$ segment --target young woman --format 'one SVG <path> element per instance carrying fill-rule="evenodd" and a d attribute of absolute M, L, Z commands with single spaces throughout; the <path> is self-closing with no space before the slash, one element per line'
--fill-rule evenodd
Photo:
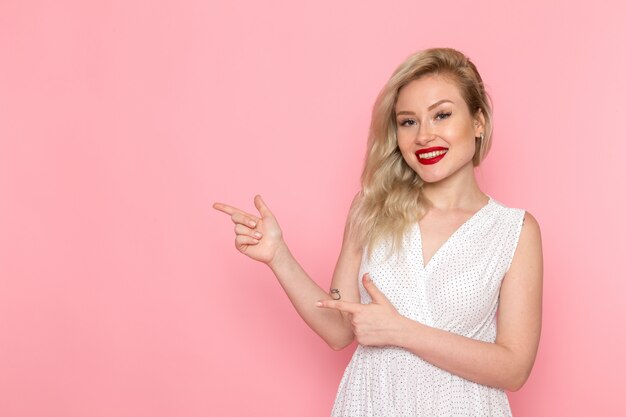
<path fill-rule="evenodd" d="M 361 191 L 355 196 L 346 224 L 344 239 L 329 293 L 319 287 L 298 264 L 284 242 L 278 222 L 259 195 L 254 200 L 259 216 L 218 202 L 213 207 L 230 215 L 235 224 L 236 248 L 249 257 L 269 265 L 299 314 L 333 349 L 340 350 L 356 339 L 359 344 L 342 378 L 331 416 L 511 416 L 511 412 L 505 390 L 520 390 L 531 372 L 540 339 L 542 290 L 542 254 L 540 228 L 535 218 L 526 210 L 508 207 L 480 190 L 473 171 L 487 155 L 491 144 L 492 112 L 481 77 L 473 63 L 461 53 L 451 48 L 434 48 L 415 53 L 398 67 L 376 99 L 373 111 Z"/>

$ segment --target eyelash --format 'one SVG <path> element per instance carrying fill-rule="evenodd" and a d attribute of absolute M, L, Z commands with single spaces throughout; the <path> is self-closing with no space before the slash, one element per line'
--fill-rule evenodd
<path fill-rule="evenodd" d="M 446 116 L 443 118 L 438 120 L 443 120 L 448 118 L 451 114 L 451 112 L 438 112 L 435 116 L 435 118 L 438 118 L 440 116 Z M 406 119 L 398 123 L 402 126 L 406 126 L 405 123 L 409 121 L 415 121 L 412 119 Z"/>

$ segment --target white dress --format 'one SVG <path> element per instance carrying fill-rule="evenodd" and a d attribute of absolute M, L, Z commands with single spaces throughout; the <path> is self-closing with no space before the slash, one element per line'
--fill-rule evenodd
<path fill-rule="evenodd" d="M 438 250 L 424 268 L 419 224 L 414 224 L 405 236 L 400 253 L 385 260 L 390 240 L 385 241 L 374 250 L 370 260 L 364 253 L 359 275 L 369 272 L 373 281 L 392 303 L 400 314 L 423 324 L 486 342 L 494 342 L 496 337 L 496 318 L 501 282 L 512 261 L 522 227 L 525 209 L 507 207 L 488 195 L 490 201 L 458 228 Z M 470 381 L 433 365 L 405 349 L 393 346 L 373 347 L 358 345 L 341 379 L 332 412 L 331 417 L 383 417 L 450 416 L 461 417 L 512 416 L 507 396 L 503 390 Z M 372 300 L 359 279 L 361 303 L 366 304 Z"/>

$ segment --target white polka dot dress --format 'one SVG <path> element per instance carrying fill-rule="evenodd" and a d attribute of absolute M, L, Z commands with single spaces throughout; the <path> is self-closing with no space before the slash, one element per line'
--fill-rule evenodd
<path fill-rule="evenodd" d="M 358 277 L 368 271 L 377 286 L 389 299 L 401 315 L 430 326 L 487 342 L 494 342 L 496 337 L 496 313 L 501 282 L 512 261 L 523 223 L 524 209 L 507 207 L 489 196 L 489 202 L 459 227 L 424 266 L 419 224 L 413 225 L 405 236 L 401 252 L 387 259 L 389 240 L 382 243 L 373 252 L 370 260 L 364 254 Z M 462 417 L 511 416 L 508 398 L 503 390 L 473 382 L 434 366 L 407 350 L 396 346 L 374 347 L 358 345 L 340 382 L 331 417 L 390 417 L 447 416 Z M 362 304 L 370 303 L 371 299 L 359 279 L 359 287 Z"/>

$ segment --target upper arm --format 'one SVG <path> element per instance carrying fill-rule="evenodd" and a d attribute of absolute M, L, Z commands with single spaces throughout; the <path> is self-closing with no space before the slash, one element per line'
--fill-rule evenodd
<path fill-rule="evenodd" d="M 346 221 L 341 249 L 332 279 L 331 288 L 335 288 L 339 289 L 343 301 L 360 302 L 360 297 L 358 289 L 358 274 L 360 266 L 362 254 L 362 250 L 361 246 L 354 238 L 354 234 L 350 233 L 350 216 L 353 211 L 352 209 L 357 202 L 358 193 L 354 199 Z M 347 313 L 342 313 L 346 319 Z"/>
<path fill-rule="evenodd" d="M 510 267 L 501 283 L 496 343 L 506 347 L 514 353 L 514 362 L 519 378 L 516 387 L 521 387 L 528 377 L 534 363 L 540 338 L 542 313 L 543 259 L 540 227 L 533 215 L 526 211 L 516 250 Z"/>

